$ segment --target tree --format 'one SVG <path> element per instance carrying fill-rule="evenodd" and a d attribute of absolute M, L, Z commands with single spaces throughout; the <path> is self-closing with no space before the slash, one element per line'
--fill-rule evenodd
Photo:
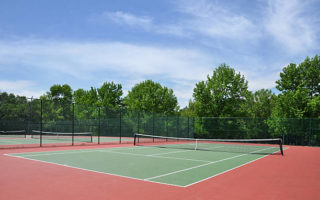
<path fill-rule="evenodd" d="M 191 100 L 189 100 L 189 102 L 188 106 L 184 107 L 184 108 L 179 110 L 179 112 L 180 116 L 185 117 L 196 117 L 196 115 L 194 111 L 194 102 Z"/>
<path fill-rule="evenodd" d="M 317 55 L 313 58 L 307 57 L 304 61 L 297 66 L 296 64 L 290 64 L 282 70 L 284 71 L 280 73 L 280 80 L 276 81 L 277 85 L 276 88 L 282 92 L 279 96 L 274 110 L 273 111 L 273 117 L 296 117 L 300 118 L 305 117 L 319 117 L 320 113 L 317 106 L 318 97 L 320 93 L 320 63 L 319 56 Z"/>
<path fill-rule="evenodd" d="M 313 58 L 307 57 L 303 62 L 298 65 L 292 63 L 282 69 L 284 70 L 280 74 L 280 79 L 276 83 L 276 88 L 281 91 L 281 92 L 276 99 L 274 107 L 270 119 L 268 119 L 268 124 L 273 135 L 279 137 L 277 136 L 285 135 L 288 143 L 292 142 L 295 144 L 307 144 L 309 140 L 309 136 L 311 129 L 309 120 L 301 120 L 304 118 L 319 118 L 320 114 L 320 100 L 319 96 L 320 92 L 320 63 L 319 56 L 317 55 Z"/>
<path fill-rule="evenodd" d="M 272 109 L 274 106 L 276 96 L 273 94 L 272 94 L 271 90 L 265 89 L 261 89 L 253 93 L 252 100 L 252 102 L 248 102 L 251 104 L 251 109 L 252 117 L 259 118 L 267 118 L 271 116 Z"/>
<path fill-rule="evenodd" d="M 67 84 L 62 85 L 58 84 L 54 84 L 46 94 L 40 97 L 43 101 L 42 103 L 43 107 L 43 120 L 48 122 L 51 121 L 56 121 L 71 120 L 73 115 L 72 111 L 72 107 L 73 93 L 71 87 Z"/>
<path fill-rule="evenodd" d="M 17 96 L 11 93 L 9 94 L 5 92 L 0 92 L 0 120 L 21 120 L 23 121 L 27 119 L 29 114 L 27 98 L 23 96 Z"/>
<path fill-rule="evenodd" d="M 320 118 L 320 95 L 316 97 L 309 101 L 307 105 L 308 106 L 308 110 L 310 111 L 311 116 L 314 116 Z"/>
<path fill-rule="evenodd" d="M 106 82 L 99 88 L 97 88 L 91 87 L 90 90 L 86 91 L 82 89 L 79 89 L 74 92 L 74 101 L 79 104 L 90 105 L 107 107 L 112 108 L 119 108 L 122 102 L 122 98 L 121 97 L 123 94 L 122 88 L 121 84 L 116 84 L 113 82 Z"/>
<path fill-rule="evenodd" d="M 234 69 L 229 66 L 222 64 L 214 71 L 212 76 L 207 75 L 207 81 L 202 81 L 196 84 L 193 95 L 194 99 L 194 103 L 195 111 L 198 116 L 223 117 L 243 117 L 248 115 L 247 111 L 243 109 L 247 98 L 250 96 L 250 92 L 248 90 L 248 83 L 245 79 L 240 73 L 236 73 Z"/>
<path fill-rule="evenodd" d="M 65 102 L 69 101 L 70 103 L 72 100 L 73 96 L 71 87 L 67 84 L 62 85 L 56 84 L 50 87 L 50 92 L 47 93 L 47 98 L 49 98 L 51 100 L 57 100 Z"/>
<path fill-rule="evenodd" d="M 173 90 L 166 87 L 161 86 L 161 84 L 153 82 L 152 80 L 147 80 L 135 85 L 124 99 L 124 103 L 128 108 L 133 109 L 152 112 L 163 113 L 167 114 L 172 113 L 177 110 L 178 106 L 177 99 L 175 95 L 173 94 Z"/>
<path fill-rule="evenodd" d="M 113 108 L 118 107 L 121 105 L 122 101 L 121 96 L 122 98 L 123 93 L 121 84 L 115 84 L 114 82 L 108 83 L 110 82 L 105 82 L 101 87 L 97 89 L 98 97 L 98 101 L 100 106 L 105 106 Z"/>

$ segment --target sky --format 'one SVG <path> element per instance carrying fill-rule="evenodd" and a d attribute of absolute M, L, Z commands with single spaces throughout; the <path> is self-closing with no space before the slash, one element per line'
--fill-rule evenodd
<path fill-rule="evenodd" d="M 249 90 L 270 89 L 277 94 L 275 81 L 279 80 L 282 69 L 290 63 L 301 63 L 307 56 L 312 57 L 320 54 L 320 0 L 222 0 L 123 0 L 112 1 L 103 0 L 0 0 L 0 91 L 31 97 L 38 97 L 44 94 L 55 84 L 69 84 L 74 91 L 80 88 L 87 90 L 91 87 L 99 88 L 104 82 L 114 82 L 122 85 L 125 96 L 135 84 L 150 79 L 172 89 L 181 107 L 187 106 L 196 83 L 207 79 L 219 65 L 225 63 L 243 75 L 248 82 Z"/>

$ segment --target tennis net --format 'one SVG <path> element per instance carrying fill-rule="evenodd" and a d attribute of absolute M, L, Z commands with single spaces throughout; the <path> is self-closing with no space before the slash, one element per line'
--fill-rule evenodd
<path fill-rule="evenodd" d="M 72 141 L 72 136 L 75 142 L 93 142 L 93 136 L 92 132 L 71 133 L 54 132 L 51 132 L 34 130 L 32 132 L 31 138 L 36 139 L 40 139 L 41 137 L 43 141 L 50 140 L 54 140 L 58 142 L 68 142 Z"/>
<path fill-rule="evenodd" d="M 3 137 L 18 138 L 26 138 L 26 131 L 24 130 L 13 130 L 9 131 L 0 131 L 0 136 Z"/>
<path fill-rule="evenodd" d="M 281 153 L 283 156 L 282 139 L 278 138 L 274 139 L 204 139 L 184 138 L 170 137 L 158 136 L 142 134 L 135 134 L 134 139 L 134 146 L 148 146 L 164 148 L 184 149 L 191 150 L 200 150 L 207 151 L 224 152 L 241 153 L 248 154 L 270 154 Z"/>

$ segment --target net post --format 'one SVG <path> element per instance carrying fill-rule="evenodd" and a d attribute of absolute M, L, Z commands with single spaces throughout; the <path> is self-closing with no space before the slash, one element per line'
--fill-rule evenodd
<path fill-rule="evenodd" d="M 134 134 L 134 146 L 136 146 L 136 140 L 137 134 Z"/>
<path fill-rule="evenodd" d="M 195 142 L 196 143 L 194 151 L 195 150 L 199 149 L 198 148 L 198 139 L 196 139 Z"/>
<path fill-rule="evenodd" d="M 281 155 L 283 156 L 284 155 L 283 152 L 283 143 L 281 138 L 279 139 L 280 147 Z"/>

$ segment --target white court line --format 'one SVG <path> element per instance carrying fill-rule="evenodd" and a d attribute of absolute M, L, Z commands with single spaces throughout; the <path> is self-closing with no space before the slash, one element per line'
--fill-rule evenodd
<path fill-rule="evenodd" d="M 36 156 L 47 155 L 64 154 L 69 154 L 86 152 L 93 152 L 97 150 L 111 149 L 124 148 L 128 149 L 135 148 L 140 148 L 138 147 L 112 147 L 108 148 L 104 148 L 88 149 L 79 150 L 79 149 L 70 150 L 66 150 L 48 151 L 30 152 L 25 152 L 9 154 L 15 156 L 17 154 L 32 154 L 26 156 Z M 44 153 L 47 152 L 49 153 Z"/>
<path fill-rule="evenodd" d="M 183 151 L 179 150 L 181 151 L 177 151 L 162 153 L 152 154 L 148 154 L 145 156 L 154 156 L 163 155 L 175 153 L 186 152 L 191 151 L 195 151 L 193 150 L 181 150 Z"/>
<path fill-rule="evenodd" d="M 205 162 L 207 163 L 212 161 L 204 160 L 200 160 L 184 158 L 171 157 L 159 156 L 150 154 L 152 155 L 149 155 L 139 154 L 123 152 L 107 150 L 103 149 L 96 149 L 94 150 L 84 150 L 82 151 L 78 150 L 74 150 L 63 152 L 46 153 L 42 153 L 29 155 L 24 155 L 22 156 L 29 157 L 43 156 L 58 155 L 73 154 L 82 153 L 101 152 L 109 153 L 113 153 L 125 155 L 129 155 L 145 157 L 153 157 L 169 159 L 180 160 L 190 161 L 201 162 Z M 173 153 L 177 153 L 175 152 L 170 152 Z M 13 156 L 15 156 L 14 153 Z M 111 149 L 113 149 L 112 147 Z M 187 151 L 186 149 L 185 151 Z M 188 151 L 190 151 L 189 149 Z M 181 150 L 180 152 L 182 152 Z"/>
<path fill-rule="evenodd" d="M 214 175 L 200 180 L 187 185 L 184 186 L 187 187 L 198 183 L 209 179 L 225 173 L 230 171 L 241 167 L 245 165 L 253 162 L 263 158 L 272 154 L 268 154 L 264 156 L 256 159 L 252 160 L 240 165 L 230 169 L 226 170 Z M 279 152 L 280 152 L 280 150 L 278 151 L 271 153 L 273 154 Z M 282 150 L 287 150 L 289 147 L 285 149 Z"/>
<path fill-rule="evenodd" d="M 181 160 L 190 161 L 201 162 L 205 162 L 207 163 L 212 161 L 204 160 L 191 159 L 185 158 L 171 157 L 159 156 L 150 154 L 152 155 L 148 155 L 141 154 L 129 153 L 124 152 L 112 151 L 105 151 L 101 150 L 100 152 L 115 153 L 117 154 L 130 155 L 136 156 L 147 157 L 164 158 L 166 159 Z M 172 153 L 174 153 L 173 151 Z"/>
<path fill-rule="evenodd" d="M 243 154 L 239 155 L 223 159 L 215 161 L 214 161 L 204 164 L 192 167 L 180 170 L 179 170 L 172 172 L 156 176 L 145 179 L 146 180 L 150 180 L 166 176 L 182 172 L 187 171 L 189 170 L 198 168 L 212 164 L 213 164 L 224 161 L 240 157 L 245 155 L 249 155 L 247 154 Z M 254 153 L 265 150 L 272 148 L 274 147 L 270 147 L 268 148 L 267 148 L 251 152 L 249 153 Z"/>
<path fill-rule="evenodd" d="M 53 163 L 55 162 L 50 162 L 34 159 L 24 157 L 15 155 L 16 154 L 26 154 L 25 151 L 24 153 L 6 154 L 4 154 L 4 155 L 12 157 L 20 158 L 34 161 L 46 163 L 53 164 L 61 166 L 68 167 L 76 169 L 104 174 L 112 175 L 114 176 L 121 177 L 138 180 L 165 185 L 180 187 L 185 188 L 187 187 L 203 181 L 214 177 L 232 170 L 238 168 L 242 166 L 260 159 L 270 155 L 270 154 L 264 156 L 248 162 L 236 167 L 222 172 L 198 181 L 184 186 L 161 182 L 149 180 L 150 178 L 145 179 L 130 177 L 111 173 L 103 172 L 87 169 L 75 167 L 63 164 Z M 224 159 L 222 160 L 227 160 L 245 155 L 249 155 L 247 154 L 243 154 L 233 157 Z M 207 161 L 204 162 L 211 162 L 209 163 L 203 165 L 203 166 L 218 162 L 219 161 L 215 161 L 213 162 Z M 121 148 L 129 148 L 127 149 L 133 148 L 131 147 L 114 147 L 110 149 Z M 251 152 L 250 153 L 261 151 L 272 148 L 274 147 L 269 147 L 271 148 L 262 149 L 257 151 Z M 62 153 L 59 154 L 73 153 L 77 153 L 75 152 L 66 152 Z M 105 149 L 107 148 L 102 148 L 100 149 L 94 149 L 96 150 L 100 150 L 100 151 Z M 68 150 L 71 151 L 75 151 L 79 152 L 79 150 Z M 288 148 L 283 149 L 287 151 Z M 134 148 L 138 148 L 139 147 L 132 147 Z M 43 154 L 37 154 L 40 155 L 45 155 Z M 140 154 L 134 154 L 137 155 L 142 155 Z M 221 159 L 219 162 L 222 162 Z M 38 152 L 36 153 L 40 153 L 42 152 Z M 277 152 L 272 153 L 273 154 Z M 46 154 L 49 155 L 51 154 Z"/>
<path fill-rule="evenodd" d="M 65 167 L 81 170 L 86 171 L 93 172 L 97 173 L 110 175 L 118 177 L 127 178 L 133 180 L 138 180 L 152 183 L 156 183 L 159 184 L 172 186 L 184 188 L 185 186 L 178 185 L 166 183 L 157 182 L 141 179 L 142 178 L 131 177 L 123 175 L 115 174 L 107 172 L 104 172 L 93 170 L 82 168 L 72 166 L 64 164 L 62 164 L 51 162 L 34 159 L 24 157 L 20 156 L 15 156 L 7 154 L 3 154 L 7 156 L 19 158 L 33 161 L 40 162 L 48 164 L 52 164 Z"/>

